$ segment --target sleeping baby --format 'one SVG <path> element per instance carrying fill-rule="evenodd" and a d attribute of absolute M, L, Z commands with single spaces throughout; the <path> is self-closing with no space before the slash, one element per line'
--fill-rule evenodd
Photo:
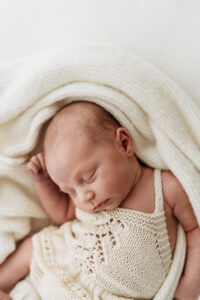
<path fill-rule="evenodd" d="M 40 232 L 26 238 L 0 267 L 0 299 L 10 299 L 6 292 L 20 280 L 30 273 L 31 281 L 42 299 L 100 299 L 105 300 L 116 299 L 153 299 L 165 280 L 170 268 L 176 243 L 177 221 L 181 223 L 185 231 L 187 240 L 187 254 L 184 270 L 175 293 L 175 298 L 182 300 L 197 300 L 200 290 L 200 229 L 187 195 L 177 178 L 169 171 L 163 171 L 146 166 L 134 155 L 134 142 L 128 130 L 122 127 L 111 115 L 98 105 L 85 101 L 77 101 L 61 108 L 51 120 L 45 133 L 43 153 L 33 156 L 27 164 L 27 169 L 33 179 L 39 198 L 44 209 L 55 224 L 44 229 Z"/>

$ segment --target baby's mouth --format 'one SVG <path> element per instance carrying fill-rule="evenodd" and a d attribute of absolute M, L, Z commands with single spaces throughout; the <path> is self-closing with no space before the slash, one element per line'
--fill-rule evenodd
<path fill-rule="evenodd" d="M 104 200 L 104 201 L 99 203 L 99 204 L 96 205 L 94 209 L 102 208 L 102 207 L 106 206 L 110 199 L 109 197 L 108 199 Z"/>

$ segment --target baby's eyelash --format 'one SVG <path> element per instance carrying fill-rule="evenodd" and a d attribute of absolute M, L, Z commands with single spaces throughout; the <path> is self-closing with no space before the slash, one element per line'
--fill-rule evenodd
<path fill-rule="evenodd" d="M 84 178 L 83 179 L 84 181 L 88 181 L 91 180 L 94 175 L 96 171 L 96 169 L 92 169 L 94 170 L 89 171 L 87 176 Z"/>

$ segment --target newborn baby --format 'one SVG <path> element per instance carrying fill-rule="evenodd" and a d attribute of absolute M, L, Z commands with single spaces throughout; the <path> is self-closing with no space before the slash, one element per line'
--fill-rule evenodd
<path fill-rule="evenodd" d="M 45 211 L 57 226 L 49 226 L 38 233 L 25 239 L 0 267 L 0 279 L 1 299 L 10 299 L 5 292 L 30 272 L 32 282 L 42 299 L 151 299 L 155 296 L 165 279 L 169 271 L 176 243 L 176 232 L 177 220 L 181 223 L 186 233 L 187 239 L 187 257 L 184 270 L 175 294 L 176 298 L 182 300 L 197 299 L 200 292 L 200 262 L 200 230 L 188 197 L 177 178 L 169 171 L 163 171 L 146 166 L 134 155 L 134 142 L 128 130 L 122 127 L 111 115 L 98 105 L 84 101 L 78 101 L 70 104 L 62 108 L 52 119 L 47 128 L 44 140 L 44 151 L 31 158 L 26 166 L 33 179 L 38 196 Z"/>

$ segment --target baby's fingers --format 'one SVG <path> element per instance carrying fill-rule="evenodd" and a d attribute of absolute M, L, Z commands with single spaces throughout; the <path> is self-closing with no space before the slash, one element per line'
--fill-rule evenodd
<path fill-rule="evenodd" d="M 32 161 L 29 161 L 26 166 L 27 169 L 29 173 L 37 175 L 38 173 L 39 175 L 40 170 L 36 164 Z"/>
<path fill-rule="evenodd" d="M 44 172 L 45 171 L 46 171 L 45 159 L 44 158 L 44 153 L 39 153 L 38 155 L 37 153 L 37 158 Z"/>
<path fill-rule="evenodd" d="M 39 155 L 35 155 L 37 156 L 33 156 L 27 164 L 26 166 L 28 171 L 36 175 L 37 175 L 43 172 L 44 171 L 43 168 L 43 164 L 41 162 Z"/>

